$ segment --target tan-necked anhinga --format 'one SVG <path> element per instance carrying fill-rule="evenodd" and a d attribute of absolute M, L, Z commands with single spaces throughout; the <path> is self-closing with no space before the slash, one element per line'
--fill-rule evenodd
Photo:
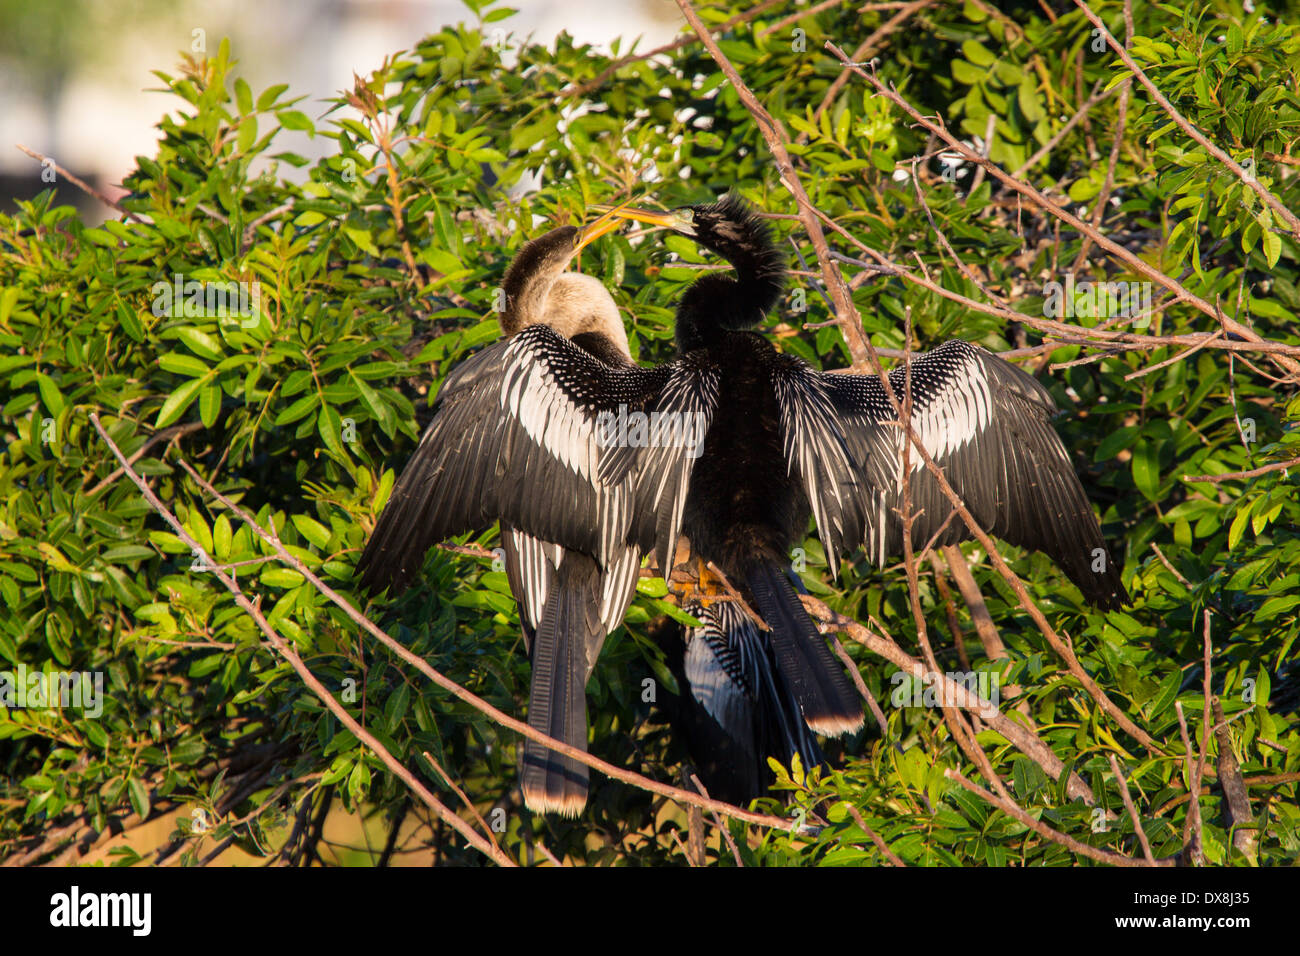
<path fill-rule="evenodd" d="M 508 514 L 566 507 L 561 484 L 527 483 L 526 475 L 546 475 L 548 463 L 529 462 L 529 455 L 546 455 L 548 450 L 501 426 L 503 387 L 545 388 L 545 363 L 578 353 L 611 367 L 633 365 L 617 305 L 598 278 L 563 270 L 585 245 L 622 223 L 607 215 L 583 230 L 563 226 L 523 245 L 502 282 L 506 306 L 500 317 L 505 341 L 479 353 L 449 375 L 438 398 L 433 421 L 395 488 L 358 565 L 363 587 L 403 590 L 419 569 L 429 546 L 450 534 L 483 526 L 500 516 L 504 563 L 511 590 L 520 605 L 520 618 L 532 664 L 529 726 L 585 751 L 587 740 L 585 685 L 607 634 L 620 624 L 633 593 L 641 562 L 641 550 L 621 545 L 615 534 L 590 550 L 572 550 L 509 523 Z M 576 814 L 585 804 L 588 768 L 530 741 L 524 741 L 522 787 L 528 806 L 536 811 Z M 540 416 L 545 430 L 546 396 L 530 390 L 522 399 L 524 409 Z M 545 327 L 528 346 L 512 349 L 510 340 L 529 327 Z M 524 482 L 510 489 L 512 461 Z M 541 374 L 521 385 L 518 375 Z"/>
<path fill-rule="evenodd" d="M 735 274 L 710 273 L 685 290 L 677 308 L 677 368 L 690 369 L 698 388 L 686 399 L 671 395 L 667 408 L 701 410 L 710 422 L 704 449 L 690 474 L 680 525 L 701 560 L 714 562 L 753 604 L 766 625 L 782 674 L 789 680 L 810 728 L 832 734 L 852 729 L 862 721 L 856 697 L 782 572 L 813 515 L 834 573 L 837 553 L 862 547 L 878 563 L 902 550 L 903 430 L 877 376 L 824 373 L 778 350 L 754 329 L 775 304 L 784 287 L 786 265 L 762 217 L 736 196 L 665 213 L 622 209 L 616 214 L 676 230 L 730 262 Z M 955 339 L 911 361 L 911 425 L 982 528 L 1012 543 L 1043 551 L 1058 563 L 1091 603 L 1106 609 L 1128 602 L 1119 572 L 1105 548 L 1100 527 L 1061 441 L 1049 422 L 1057 408 L 1047 392 L 1033 377 L 977 346 Z M 955 543 L 971 536 L 917 453 L 911 455 L 912 546 Z M 899 401 L 904 397 L 905 370 L 896 367 L 889 379 Z"/>

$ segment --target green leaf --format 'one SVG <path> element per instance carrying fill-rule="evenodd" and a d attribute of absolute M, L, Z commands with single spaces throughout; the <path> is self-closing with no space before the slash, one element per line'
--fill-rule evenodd
<path fill-rule="evenodd" d="M 365 228 L 349 226 L 344 226 L 342 230 L 362 251 L 372 256 L 380 256 L 378 248 L 374 245 L 369 231 Z"/>
<path fill-rule="evenodd" d="M 187 326 L 178 328 L 175 332 L 176 336 L 193 351 L 201 357 L 213 360 L 219 360 L 223 358 L 224 352 L 219 342 L 205 332 L 193 327 Z"/>
<path fill-rule="evenodd" d="M 277 84 L 267 88 L 257 99 L 256 107 L 258 111 L 264 111 L 268 110 L 273 106 L 277 99 L 284 91 L 288 89 L 288 84 Z"/>
<path fill-rule="evenodd" d="M 342 424 L 341 418 L 337 411 L 326 402 L 321 408 L 321 412 L 317 420 L 318 433 L 327 449 L 339 458 L 345 460 L 347 458 L 341 438 Z"/>
<path fill-rule="evenodd" d="M 200 420 L 205 427 L 210 428 L 216 424 L 221 408 L 221 389 L 218 385 L 212 384 L 203 388 L 199 397 Z"/>
<path fill-rule="evenodd" d="M 965 58 L 975 65 L 981 67 L 990 67 L 996 62 L 995 56 L 976 40 L 968 40 L 962 43 L 962 51 Z"/>
<path fill-rule="evenodd" d="M 291 520 L 300 533 L 318 548 L 324 551 L 328 551 L 332 536 L 330 530 L 308 516 L 297 514 L 292 516 Z"/>
<path fill-rule="evenodd" d="M 36 373 L 36 379 L 43 403 L 53 416 L 57 417 L 63 410 L 65 403 L 64 397 L 51 377 L 43 373 Z"/>
<path fill-rule="evenodd" d="M 650 597 L 647 601 L 661 613 L 688 627 L 700 627 L 704 624 L 693 616 L 666 601 Z"/>
<path fill-rule="evenodd" d="M 289 424 L 305 417 L 314 410 L 321 401 L 321 395 L 317 392 L 313 391 L 302 396 L 282 411 L 276 418 L 274 423 L 277 427 Z"/>
<path fill-rule="evenodd" d="M 237 148 L 242 153 L 247 153 L 251 151 L 257 139 L 258 125 L 255 116 L 247 116 L 240 123 L 237 138 Z"/>
<path fill-rule="evenodd" d="M 667 584 L 662 577 L 638 577 L 636 584 L 636 589 L 638 593 L 649 597 L 658 598 L 662 598 L 666 596 L 668 592 Z"/>
<path fill-rule="evenodd" d="M 1300 604 L 1300 595 L 1285 595 L 1270 598 L 1261 605 L 1255 616 L 1256 621 L 1266 621 L 1271 620 L 1280 614 Z"/>
<path fill-rule="evenodd" d="M 1235 56 L 1243 51 L 1244 45 L 1244 39 L 1242 31 L 1238 24 L 1233 23 L 1228 26 L 1226 40 L 1226 50 L 1230 56 Z"/>
<path fill-rule="evenodd" d="M 284 589 L 299 587 L 305 580 L 301 573 L 290 568 L 278 567 L 270 567 L 262 572 L 259 579 L 262 584 L 271 587 L 286 588 Z"/>
<path fill-rule="evenodd" d="M 283 110 L 275 114 L 284 129 L 308 132 L 309 136 L 314 136 L 315 130 L 314 125 L 304 113 L 296 110 Z"/>
<path fill-rule="evenodd" d="M 253 112 L 253 100 L 250 88 L 247 82 L 242 77 L 236 79 L 234 86 L 235 90 L 237 107 L 241 114 L 247 114 Z"/>
<path fill-rule="evenodd" d="M 192 378 L 205 376 L 212 370 L 207 364 L 192 356 L 174 352 L 169 352 L 159 357 L 158 362 L 159 366 L 166 371 Z"/>
<path fill-rule="evenodd" d="M 175 422 L 185 411 L 194 399 L 198 391 L 205 383 L 205 378 L 196 378 L 182 384 L 167 398 L 159 412 L 154 424 L 154 428 L 162 428 Z"/>
<path fill-rule="evenodd" d="M 1269 268 L 1275 267 L 1279 259 L 1282 248 L 1282 243 L 1281 238 L 1276 232 L 1269 230 L 1263 232 L 1262 238 L 1266 261 Z"/>
<path fill-rule="evenodd" d="M 1149 500 L 1154 502 L 1159 500 L 1160 477 L 1159 468 L 1159 447 L 1156 442 L 1143 439 L 1133 448 L 1132 471 L 1134 482 L 1140 492 Z"/>
<path fill-rule="evenodd" d="M 131 805 L 135 813 L 142 819 L 147 819 L 150 811 L 150 801 L 146 790 L 143 784 L 134 774 L 128 778 L 128 792 Z"/>
<path fill-rule="evenodd" d="M 1230 526 L 1228 538 L 1228 550 L 1234 550 L 1237 546 L 1251 517 L 1251 508 L 1248 504 L 1242 506 L 1238 511 Z"/>

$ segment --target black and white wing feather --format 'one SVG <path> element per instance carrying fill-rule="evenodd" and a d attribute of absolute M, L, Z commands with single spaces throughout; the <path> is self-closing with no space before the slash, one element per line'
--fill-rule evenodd
<path fill-rule="evenodd" d="M 912 425 L 923 445 L 983 529 L 1016 545 L 1042 551 L 1062 567 L 1091 603 L 1103 608 L 1120 607 L 1128 600 L 1120 575 L 1106 548 L 1099 525 L 1068 454 L 1050 421 L 1057 409 L 1049 393 L 1032 376 L 975 345 L 956 339 L 911 360 Z M 823 388 L 814 394 L 822 415 L 827 402 L 834 410 L 833 420 L 817 417 L 817 427 L 798 426 L 798 417 L 790 415 L 795 467 L 814 450 L 833 443 L 834 431 L 841 437 L 852 465 L 846 473 L 841 458 L 821 453 L 814 472 L 800 471 L 828 551 L 861 543 L 868 556 L 878 564 L 902 552 L 903 430 L 877 376 L 815 374 Z M 952 544 L 972 537 L 918 454 L 911 449 L 909 475 L 913 514 L 913 547 L 920 549 L 936 535 L 935 545 Z M 901 365 L 888 374 L 899 403 L 904 399 L 905 371 Z"/>
<path fill-rule="evenodd" d="M 657 532 L 675 536 L 693 460 L 687 447 L 609 446 L 601 415 L 657 408 L 710 415 L 717 395 L 699 371 L 679 363 L 652 368 L 608 365 L 546 326 L 529 326 L 511 339 L 486 347 L 450 372 L 439 394 L 433 419 L 397 483 L 359 563 L 363 588 L 402 590 L 417 573 L 430 546 L 453 535 L 484 528 L 498 520 L 542 542 L 590 555 L 604 572 L 617 567 L 619 584 L 628 577 L 628 545 L 652 550 Z M 643 536 L 642 507 L 670 517 Z"/>
<path fill-rule="evenodd" d="M 631 478 L 634 486 L 632 539 L 646 551 L 654 550 L 660 569 L 670 567 L 669 558 L 675 553 L 677 532 L 680 528 L 694 463 L 700 454 L 719 399 L 719 370 L 712 360 L 697 353 L 687 355 L 662 368 L 669 374 L 660 391 L 633 411 L 642 415 L 640 433 L 631 428 L 615 442 L 607 442 L 609 450 L 600 463 L 599 479 L 608 484 L 617 484 Z"/>
<path fill-rule="evenodd" d="M 790 473 L 800 475 L 833 574 L 837 573 L 839 550 L 852 550 L 863 538 L 858 470 L 845 438 L 828 378 L 795 357 L 780 354 L 773 367 L 772 382 L 781 416 L 783 450 Z"/>

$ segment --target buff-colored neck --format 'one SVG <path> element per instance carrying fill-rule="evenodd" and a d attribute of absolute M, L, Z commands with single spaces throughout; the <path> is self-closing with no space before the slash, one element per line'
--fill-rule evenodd
<path fill-rule="evenodd" d="M 607 337 L 624 357 L 631 361 L 629 346 L 619 311 L 609 292 L 597 278 L 581 273 L 563 272 L 550 284 L 533 281 L 519 292 L 501 316 L 503 335 L 510 337 L 527 325 L 545 324 L 568 339 L 583 333 L 598 333 Z"/>

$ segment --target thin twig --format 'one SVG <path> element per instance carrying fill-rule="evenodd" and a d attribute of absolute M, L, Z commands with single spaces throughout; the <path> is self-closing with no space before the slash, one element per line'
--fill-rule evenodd
<path fill-rule="evenodd" d="M 446 807 L 399 761 L 344 708 L 305 665 L 294 649 L 284 641 L 266 619 L 257 604 L 246 597 L 235 580 L 215 568 L 213 573 L 263 632 L 276 652 L 289 663 L 308 687 L 347 729 L 382 761 L 386 767 L 442 819 L 461 833 L 471 845 L 500 865 L 512 867 L 517 865 L 491 842 L 485 840 L 464 821 Z M 185 543 L 203 558 L 207 566 L 215 564 L 200 545 L 127 462 L 125 456 L 109 436 L 96 413 L 91 412 L 90 421 L 150 505 Z"/>
<path fill-rule="evenodd" d="M 736 844 L 729 830 L 723 823 L 716 812 L 712 812 L 715 825 L 721 832 L 732 853 L 735 864 L 743 869 L 744 865 Z M 707 799 L 711 799 L 709 792 L 697 775 L 692 773 L 690 779 L 702 795 Z"/>
<path fill-rule="evenodd" d="M 1120 787 L 1121 796 L 1141 845 L 1145 859 L 1151 865 L 1158 865 L 1151 849 L 1148 838 L 1142 825 L 1135 805 L 1131 797 L 1126 781 L 1114 752 L 1108 754 L 1113 774 Z"/>
<path fill-rule="evenodd" d="M 422 754 L 434 769 L 475 818 L 482 828 L 487 839 L 500 848 L 494 832 L 478 810 L 463 791 L 428 750 L 422 750 Z"/>
<path fill-rule="evenodd" d="M 1203 862 L 1203 852 L 1202 827 L 1199 800 L 1201 789 L 1199 778 L 1199 770 L 1194 774 L 1192 764 L 1193 751 L 1187 721 L 1180 701 L 1175 701 L 1175 709 L 1179 723 L 1184 752 L 1184 769 L 1191 805 L 1185 821 L 1182 839 L 1185 857 L 1196 866 Z"/>
<path fill-rule="evenodd" d="M 160 442 L 171 442 L 184 436 L 204 429 L 206 427 L 200 422 L 192 422 L 171 426 L 155 433 L 147 439 L 141 447 L 127 459 L 127 464 L 132 465 L 139 459 L 149 452 L 152 447 Z M 124 469 L 119 467 L 85 493 L 88 497 L 92 497 L 113 483 L 125 473 Z"/>
<path fill-rule="evenodd" d="M 1245 471 L 1229 472 L 1217 475 L 1182 476 L 1182 480 L 1186 482 L 1220 482 L 1230 480 L 1253 478 L 1273 471 L 1284 470 L 1300 465 L 1300 458 L 1295 458 L 1286 461 L 1273 463 Z"/>
<path fill-rule="evenodd" d="M 144 221 L 140 217 L 122 207 L 119 203 L 111 199 L 71 173 L 56 163 L 52 158 L 41 154 L 21 144 L 16 144 L 17 149 L 44 164 L 48 164 L 54 168 L 57 174 L 62 176 L 84 192 L 102 203 L 112 208 L 122 215 L 138 222 Z"/>
<path fill-rule="evenodd" d="M 883 840 L 865 821 L 856 807 L 846 802 L 847 811 L 856 824 L 868 837 L 893 866 L 901 868 L 906 867 L 906 863 L 894 853 Z"/>

